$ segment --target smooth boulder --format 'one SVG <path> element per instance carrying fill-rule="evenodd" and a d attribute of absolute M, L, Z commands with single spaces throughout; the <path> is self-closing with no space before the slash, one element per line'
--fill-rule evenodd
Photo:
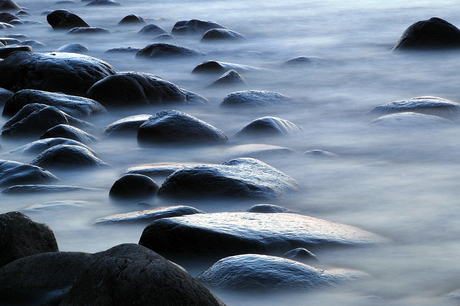
<path fill-rule="evenodd" d="M 131 14 L 126 16 L 117 24 L 120 25 L 126 25 L 137 24 L 146 24 L 145 20 L 141 17 L 135 14 Z"/>
<path fill-rule="evenodd" d="M 81 44 L 77 43 L 71 43 L 64 45 L 55 50 L 55 52 L 59 52 L 76 53 L 85 54 L 90 53 L 90 52 L 89 48 Z"/>
<path fill-rule="evenodd" d="M 109 194 L 111 197 L 119 199 L 147 198 L 152 197 L 158 192 L 159 187 L 155 181 L 149 177 L 144 175 L 138 174 L 125 174 L 114 183 L 111 188 Z"/>
<path fill-rule="evenodd" d="M 75 27 L 90 27 L 82 18 L 68 10 L 60 10 L 56 10 L 52 12 L 47 15 L 47 22 L 51 25 L 54 30 L 61 29 L 71 29 Z"/>
<path fill-rule="evenodd" d="M 107 164 L 98 158 L 89 150 L 83 147 L 74 145 L 68 145 L 61 144 L 52 147 L 44 151 L 35 159 L 30 164 L 38 166 L 45 168 L 75 168 L 98 167 L 104 167 L 108 166 Z"/>
<path fill-rule="evenodd" d="M 56 145 L 64 144 L 81 146 L 91 151 L 95 154 L 91 149 L 84 144 L 80 142 L 71 139 L 63 138 L 45 138 L 47 139 L 42 139 L 32 142 L 20 147 L 10 151 L 10 153 L 19 155 L 26 154 L 30 154 L 37 155 L 47 149 Z"/>
<path fill-rule="evenodd" d="M 229 86 L 247 85 L 247 82 L 237 71 L 233 69 L 226 72 L 222 75 L 214 82 L 208 86 L 206 87 L 211 88 Z"/>
<path fill-rule="evenodd" d="M 94 0 L 85 5 L 88 6 L 120 6 L 122 5 L 118 2 L 113 0 Z"/>
<path fill-rule="evenodd" d="M 203 35 L 207 31 L 214 28 L 226 28 L 216 22 L 212 21 L 206 21 L 195 19 L 190 20 L 185 20 L 176 22 L 172 29 L 172 34 L 181 35 Z"/>
<path fill-rule="evenodd" d="M 66 33 L 69 34 L 110 34 L 113 33 L 109 30 L 105 28 L 97 27 L 76 27 L 71 29 Z"/>
<path fill-rule="evenodd" d="M 212 43 L 218 41 L 226 41 L 233 42 L 245 40 L 245 37 L 239 33 L 235 31 L 227 29 L 218 28 L 214 28 L 205 32 L 202 37 L 201 42 Z"/>
<path fill-rule="evenodd" d="M 224 98 L 220 104 L 221 107 L 256 107 L 273 106 L 277 106 L 296 103 L 294 99 L 276 92 L 266 91 L 248 90 L 246 91 L 239 91 L 231 93 Z"/>
<path fill-rule="evenodd" d="M 0 186 L 9 186 L 19 184 L 47 183 L 59 180 L 55 175 L 44 169 L 33 165 L 21 163 L 16 161 L 0 160 Z"/>
<path fill-rule="evenodd" d="M 0 9 L 1 11 L 14 10 L 20 10 L 22 9 L 17 3 L 12 0 L 0 0 Z"/>
<path fill-rule="evenodd" d="M 162 43 L 154 43 L 148 45 L 142 49 L 136 54 L 136 58 L 147 58 L 151 59 L 162 58 L 182 58 L 202 56 L 203 53 L 192 49 L 180 46 L 170 44 Z"/>
<path fill-rule="evenodd" d="M 284 136 L 293 134 L 302 130 L 302 128 L 295 124 L 287 120 L 276 117 L 268 116 L 256 119 L 252 121 L 241 129 L 235 134 L 235 137 L 253 137 L 276 136 Z"/>
<path fill-rule="evenodd" d="M 450 120 L 442 117 L 412 112 L 404 112 L 402 113 L 398 113 L 382 116 L 375 119 L 371 121 L 372 126 L 376 126 L 399 129 L 403 127 L 406 128 L 429 128 L 444 127 L 452 125 L 454 123 Z"/>
<path fill-rule="evenodd" d="M 23 46 L 15 45 L 6 45 L 8 46 L 0 47 L 0 57 L 1 59 L 5 59 L 9 55 L 14 52 L 22 51 L 25 52 L 33 52 L 33 48 L 31 46 L 21 45 Z"/>
<path fill-rule="evenodd" d="M 188 167 L 196 166 L 198 164 L 186 163 L 155 163 L 151 164 L 148 164 L 136 166 L 131 167 L 126 170 L 125 174 L 142 174 L 150 177 L 154 177 L 161 176 L 166 177 L 178 170 Z"/>
<path fill-rule="evenodd" d="M 149 25 L 145 25 L 138 33 L 138 34 L 145 35 L 159 36 L 160 35 L 167 34 L 167 32 L 160 27 L 154 24 L 147 24 Z"/>
<path fill-rule="evenodd" d="M 245 72 L 256 71 L 260 71 L 261 69 L 256 67 L 238 64 L 211 60 L 209 60 L 200 64 L 193 69 L 191 73 L 204 74 L 212 74 L 217 73 L 221 74 L 226 72 L 230 70 L 234 70 L 240 73 Z"/>
<path fill-rule="evenodd" d="M 40 137 L 40 139 L 53 138 L 65 138 L 69 139 L 74 140 L 81 143 L 88 144 L 96 142 L 100 139 L 80 129 L 67 124 L 59 124 L 49 129 L 44 133 Z"/>
<path fill-rule="evenodd" d="M 143 123 L 149 119 L 153 115 L 147 114 L 143 114 L 139 115 L 135 115 L 123 118 L 116 121 L 112 123 L 105 127 L 102 131 L 103 134 L 112 136 L 119 135 L 136 135 L 139 128 Z"/>

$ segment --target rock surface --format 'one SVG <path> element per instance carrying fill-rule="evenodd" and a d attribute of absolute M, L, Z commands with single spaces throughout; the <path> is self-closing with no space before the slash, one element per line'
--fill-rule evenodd
<path fill-rule="evenodd" d="M 162 43 L 154 43 L 148 45 L 139 51 L 136 55 L 137 58 L 147 58 L 152 59 L 161 58 L 196 57 L 204 54 L 195 50 L 180 46 L 170 44 Z"/>
<path fill-rule="evenodd" d="M 283 136 L 292 134 L 298 132 L 302 130 L 302 128 L 295 124 L 287 120 L 276 117 L 267 116 L 256 119 L 252 121 L 236 133 L 234 137 L 248 137 L 279 136 Z"/>
<path fill-rule="evenodd" d="M 207 31 L 214 28 L 226 28 L 221 25 L 213 21 L 206 21 L 195 19 L 190 20 L 185 20 L 176 22 L 172 30 L 172 34 L 183 35 L 203 35 Z"/>
<path fill-rule="evenodd" d="M 199 164 L 185 163 L 153 163 L 155 164 L 150 164 L 135 166 L 131 167 L 126 170 L 125 174 L 142 174 L 150 177 L 163 176 L 168 176 L 174 172 L 183 168 L 196 166 Z"/>
<path fill-rule="evenodd" d="M 14 52 L 22 51 L 25 52 L 33 52 L 33 48 L 31 46 L 27 46 L 10 45 L 3 47 L 0 48 L 0 57 L 1 59 L 5 59 L 10 54 Z"/>
<path fill-rule="evenodd" d="M 105 127 L 102 131 L 103 134 L 110 135 L 136 135 L 139 128 L 143 123 L 149 119 L 153 115 L 147 114 L 143 114 L 139 115 L 135 115 L 123 118 L 112 123 Z"/>
<path fill-rule="evenodd" d="M 74 140 L 81 143 L 88 144 L 99 141 L 100 140 L 96 137 L 80 129 L 67 124 L 59 124 L 47 130 L 44 134 L 40 136 L 40 139 L 55 138 L 65 138 L 69 139 Z"/>
<path fill-rule="evenodd" d="M 210 60 L 202 63 L 197 66 L 193 69 L 192 73 L 217 73 L 221 74 L 226 72 L 230 70 L 234 70 L 241 73 L 251 71 L 260 71 L 261 69 L 256 67 L 225 62 Z"/>
<path fill-rule="evenodd" d="M 141 17 L 137 15 L 133 14 L 131 14 L 126 16 L 117 24 L 121 25 L 132 24 L 146 24 L 145 20 Z"/>
<path fill-rule="evenodd" d="M 404 112 L 402 113 L 398 113 L 382 116 L 370 122 L 372 125 L 393 128 L 399 128 L 403 127 L 412 128 L 410 127 L 418 128 L 427 127 L 425 128 L 441 127 L 451 125 L 454 123 L 450 120 L 440 117 L 434 115 L 430 115 L 412 112 Z"/>
<path fill-rule="evenodd" d="M 9 186 L 17 184 L 38 183 L 47 183 L 59 180 L 56 176 L 49 172 L 39 167 L 14 161 L 0 160 L 0 186 Z"/>
<path fill-rule="evenodd" d="M 2 193 L 7 194 L 19 194 L 32 193 L 36 194 L 41 193 L 54 193 L 63 192 L 80 191 L 85 192 L 98 190 L 99 189 L 64 185 L 14 185 L 3 190 Z"/>
<path fill-rule="evenodd" d="M 202 37 L 201 42 L 206 42 L 211 43 L 217 41 L 228 41 L 232 42 L 245 40 L 245 37 L 239 33 L 232 30 L 225 29 L 219 28 L 214 28 L 205 32 Z"/>
<path fill-rule="evenodd" d="M 232 69 L 228 71 L 221 76 L 214 82 L 207 87 L 210 88 L 215 87 L 232 86 L 241 85 L 245 85 L 248 83 L 247 82 L 237 71 Z"/>
<path fill-rule="evenodd" d="M 16 154 L 30 154 L 37 155 L 45 150 L 57 145 L 63 144 L 70 145 L 74 145 L 83 147 L 89 150 L 94 154 L 96 153 L 84 144 L 80 142 L 73 140 L 65 138 L 48 138 L 46 139 L 41 139 L 27 144 L 11 151 L 11 153 Z"/>
<path fill-rule="evenodd" d="M 90 27 L 82 18 L 68 10 L 60 10 L 56 10 L 52 12 L 47 15 L 47 22 L 51 25 L 54 30 L 59 29 L 71 29 L 75 27 Z"/>
<path fill-rule="evenodd" d="M 223 100 L 220 105 L 222 107 L 255 107 L 280 105 L 287 104 L 291 104 L 295 103 L 295 100 L 289 97 L 275 92 L 265 91 L 247 90 L 249 91 L 242 91 L 234 92 L 226 96 Z"/>
<path fill-rule="evenodd" d="M 146 35 L 159 36 L 157 35 L 167 34 L 167 32 L 160 27 L 154 24 L 149 24 L 145 26 L 137 33 L 139 34 Z"/>
<path fill-rule="evenodd" d="M 90 151 L 84 147 L 72 145 L 56 145 L 44 151 L 35 159 L 30 164 L 46 168 L 71 168 L 94 167 L 104 167 L 108 165 L 98 158 Z"/>
<path fill-rule="evenodd" d="M 144 198 L 153 197 L 158 191 L 159 187 L 154 180 L 147 176 L 139 174 L 125 174 L 113 184 L 110 190 L 109 195 L 112 197 L 121 199 Z"/>
<path fill-rule="evenodd" d="M 76 27 L 71 29 L 66 33 L 69 34 L 110 34 L 113 33 L 109 30 L 105 28 L 97 27 Z"/>
<path fill-rule="evenodd" d="M 55 50 L 55 52 L 59 52 L 76 53 L 85 54 L 90 53 L 90 49 L 85 46 L 81 44 L 77 43 L 71 43 L 64 45 Z"/>

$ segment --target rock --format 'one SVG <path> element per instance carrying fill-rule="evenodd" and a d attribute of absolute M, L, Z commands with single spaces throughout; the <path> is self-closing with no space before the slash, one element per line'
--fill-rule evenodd
<path fill-rule="evenodd" d="M 126 244 L 117 246 L 102 253 L 95 254 L 96 258 L 83 272 L 77 279 L 69 293 L 60 306 L 81 305 L 147 305 L 168 306 L 179 305 L 202 306 L 226 306 L 207 289 L 197 281 L 181 267 L 167 260 L 154 252 L 136 244 Z"/>
<path fill-rule="evenodd" d="M 162 58 L 167 58 L 188 57 L 195 57 L 204 55 L 201 52 L 184 47 L 170 44 L 162 43 L 154 43 L 148 45 L 142 49 L 136 54 L 136 58 L 147 58 L 151 59 Z"/>
<path fill-rule="evenodd" d="M 39 49 L 43 49 L 47 47 L 45 44 L 39 41 L 35 40 L 26 40 L 22 42 L 22 45 L 27 46 L 33 47 L 35 50 Z M 21 51 L 20 49 L 19 51 Z"/>
<path fill-rule="evenodd" d="M 14 25 L 8 23 L 0 22 L 0 30 L 14 29 L 15 28 Z"/>
<path fill-rule="evenodd" d="M 247 81 L 235 70 L 229 70 L 221 76 L 214 82 L 208 86 L 209 88 L 218 87 L 228 86 L 245 85 L 247 84 Z"/>
<path fill-rule="evenodd" d="M 429 50 L 434 50 L 455 49 L 460 48 L 460 30 L 456 27 L 448 22 L 436 17 L 434 17 L 427 20 L 420 21 L 413 24 L 405 30 L 401 37 L 394 47 L 392 51 L 406 51 Z"/>
<path fill-rule="evenodd" d="M 111 34 L 111 31 L 107 29 L 99 27 L 74 27 L 67 32 L 67 34 Z"/>
<path fill-rule="evenodd" d="M 282 256 L 285 257 L 285 258 L 303 262 L 306 261 L 314 261 L 318 262 L 316 255 L 312 253 L 308 250 L 304 248 L 296 248 L 292 250 L 287 252 Z"/>
<path fill-rule="evenodd" d="M 174 110 L 166 110 L 158 113 L 151 117 L 139 127 L 137 136 L 138 142 L 145 144 L 162 143 L 180 143 L 184 144 L 191 143 L 195 144 L 200 143 L 221 143 L 228 140 L 227 136 L 222 131 L 211 125 L 199 119 L 185 113 Z"/>
<path fill-rule="evenodd" d="M 159 36 L 157 35 L 167 34 L 167 32 L 160 27 L 154 24 L 149 24 L 145 26 L 137 33 L 139 34 L 146 35 Z"/>
<path fill-rule="evenodd" d="M 19 19 L 18 17 L 10 13 L 6 12 L 0 12 L 0 22 L 9 23 L 13 20 L 18 19 Z"/>
<path fill-rule="evenodd" d="M 245 40 L 245 37 L 239 33 L 232 30 L 220 28 L 214 28 L 205 32 L 202 37 L 201 42 L 205 42 L 226 41 L 230 41 L 232 42 Z"/>
<path fill-rule="evenodd" d="M 146 24 L 145 20 L 141 17 L 137 15 L 133 14 L 132 14 L 125 16 L 118 24 L 118 25 L 135 24 Z"/>
<path fill-rule="evenodd" d="M 13 52 L 21 51 L 28 52 L 33 52 L 33 48 L 30 46 L 29 46 L 9 45 L 8 46 L 2 47 L 0 49 L 0 58 L 5 59 L 10 54 Z"/>
<path fill-rule="evenodd" d="M 453 120 L 460 118 L 460 105 L 457 103 L 443 98 L 428 96 L 423 96 L 410 99 L 391 102 L 384 105 L 377 106 L 367 113 L 368 115 L 375 116 L 379 116 L 397 113 L 408 112 L 413 112 L 438 116 Z"/>
<path fill-rule="evenodd" d="M 124 106 L 129 105 L 157 105 L 174 103 L 191 105 L 198 104 L 210 104 L 207 99 L 199 95 L 181 88 L 174 84 L 148 73 L 127 72 L 107 77 L 93 85 L 87 92 L 87 96 L 95 100 L 108 107 Z"/>
<path fill-rule="evenodd" d="M 47 130 L 44 134 L 40 136 L 40 139 L 53 138 L 66 138 L 74 140 L 81 143 L 87 144 L 99 141 L 100 140 L 96 137 L 78 128 L 71 126 L 67 124 L 59 124 Z"/>
<path fill-rule="evenodd" d="M 8 212 L 10 213 L 0 214 L 0 268 L 11 262 L 20 258 L 37 254 L 48 252 L 58 252 L 58 246 L 53 232 L 46 224 L 33 221 L 27 216 L 19 212 Z"/>
<path fill-rule="evenodd" d="M 243 145 L 239 145 L 228 148 L 223 151 L 224 155 L 230 158 L 243 156 L 256 158 L 260 158 L 268 156 L 273 156 L 285 154 L 293 154 L 297 152 L 289 148 L 274 145 L 258 144 L 245 144 Z"/>
<path fill-rule="evenodd" d="M 186 21 L 186 20 L 176 22 L 172 30 L 172 34 L 181 35 L 189 34 L 196 35 L 203 35 L 207 31 L 214 28 L 226 28 L 221 25 L 213 21 L 205 21 L 194 19 Z"/>
<path fill-rule="evenodd" d="M 0 11 L 15 10 L 20 10 L 22 9 L 18 4 L 11 0 L 0 0 Z"/>
<path fill-rule="evenodd" d="M 84 192 L 95 191 L 100 190 L 95 188 L 88 188 L 75 186 L 61 185 L 14 185 L 3 190 L 2 193 L 5 194 L 23 194 L 30 193 L 34 194 L 51 193 L 68 192 L 77 191 Z"/>
<path fill-rule="evenodd" d="M 337 154 L 327 151 L 319 149 L 312 149 L 314 150 L 309 150 L 304 152 L 303 155 L 311 157 L 326 158 L 334 158 L 338 156 Z"/>
<path fill-rule="evenodd" d="M 49 172 L 39 167 L 14 161 L 0 160 L 0 186 L 9 186 L 18 184 L 37 183 L 42 183 L 51 182 L 59 180 L 56 176 Z"/>
<path fill-rule="evenodd" d="M 110 65 L 103 61 L 89 56 L 72 53 L 57 53 L 59 52 L 48 53 L 14 52 L 10 54 L 7 58 L 0 63 L 0 87 L 13 91 L 17 91 L 25 88 L 64 93 L 66 94 L 84 96 L 89 88 L 95 83 L 105 77 L 116 73 Z M 72 115 L 72 112 L 66 112 Z"/>
<path fill-rule="evenodd" d="M 248 90 L 246 91 L 239 91 L 231 93 L 224 98 L 220 105 L 222 107 L 250 107 L 277 106 L 285 104 L 292 104 L 297 102 L 289 97 L 275 92 L 265 91 Z"/>
<path fill-rule="evenodd" d="M 60 9 L 61 10 L 56 10 L 52 12 L 47 15 L 47 22 L 51 25 L 54 30 L 61 29 L 65 29 L 69 30 L 75 27 L 91 27 L 84 20 L 77 15 L 68 10 L 64 10 Z"/>
<path fill-rule="evenodd" d="M 278 257 L 253 254 L 246 254 L 235 256 L 227 257 L 218 261 L 212 266 L 197 277 L 197 279 L 214 288 L 221 290 L 249 291 L 260 290 L 266 291 L 297 290 L 302 291 L 314 289 L 322 289 L 330 287 L 334 287 L 368 279 L 369 275 L 360 271 L 345 269 L 318 269 L 302 263 Z"/>
<path fill-rule="evenodd" d="M 258 71 L 262 70 L 259 68 L 250 66 L 231 63 L 216 61 L 210 60 L 202 63 L 197 66 L 193 69 L 192 73 L 217 73 L 221 74 L 226 72 L 230 70 L 234 70 L 238 72 Z"/>
<path fill-rule="evenodd" d="M 149 119 L 153 115 L 147 114 L 143 114 L 139 115 L 136 115 L 123 118 L 112 123 L 105 127 L 101 133 L 112 136 L 115 135 L 117 136 L 122 135 L 136 135 L 139 128 L 143 123 Z"/>
<path fill-rule="evenodd" d="M 150 164 L 131 167 L 126 170 L 125 174 L 142 174 L 151 177 L 164 176 L 168 176 L 178 170 L 182 169 L 186 167 L 191 167 L 196 166 L 199 164 L 185 163 L 158 163 L 154 164 Z"/>
<path fill-rule="evenodd" d="M 12 91 L 7 90 L 3 88 L 0 88 L 0 105 L 4 105 L 9 98 L 14 94 Z"/>
<path fill-rule="evenodd" d="M 21 9 L 20 11 L 15 14 L 18 16 L 32 16 L 32 14 L 31 14 L 26 11 Z M 23 34 L 19 34 L 17 35 L 21 35 Z M 27 36 L 26 34 L 25 36 Z"/>
<path fill-rule="evenodd" d="M 280 198 L 289 192 L 296 191 L 299 187 L 298 182 L 289 176 L 266 164 L 258 160 L 250 158 L 238 158 L 226 162 L 220 165 L 203 165 L 184 168 L 175 172 L 167 178 L 160 188 L 158 195 L 164 197 L 172 197 L 185 199 L 196 198 L 214 198 L 218 197 L 229 198 L 246 198 L 265 199 L 272 200 Z"/>
<path fill-rule="evenodd" d="M 88 6 L 120 6 L 122 5 L 118 2 L 113 0 L 94 0 L 85 5 Z"/>
<path fill-rule="evenodd" d="M 294 67 L 303 67 L 307 66 L 310 67 L 314 67 L 319 66 L 325 64 L 329 64 L 330 62 L 329 60 L 318 57 L 314 57 L 308 56 L 310 57 L 302 56 L 298 56 L 300 57 L 296 57 L 289 59 L 283 63 L 285 65 L 283 66 Z"/>
<path fill-rule="evenodd" d="M 142 49 L 140 48 L 125 47 L 122 47 L 118 48 L 113 48 L 105 51 L 105 53 L 115 53 L 115 54 L 119 53 L 123 54 L 124 53 L 136 53 L 140 51 Z"/>
<path fill-rule="evenodd" d="M 5 45 L 20 45 L 21 43 L 22 42 L 18 39 L 13 37 L 9 37 L 5 36 L 7 37 L 2 37 L 0 38 L 0 42 L 1 42 Z"/>
<path fill-rule="evenodd" d="M 110 190 L 109 195 L 114 198 L 122 199 L 143 198 L 147 198 L 155 196 L 158 191 L 159 187 L 154 180 L 147 176 L 139 174 L 125 174 L 119 179 L 114 183 Z"/>
<path fill-rule="evenodd" d="M 46 168 L 73 168 L 96 167 L 104 167 L 109 166 L 98 158 L 90 151 L 84 147 L 72 145 L 56 145 L 44 151 L 35 159 L 30 164 Z"/>
<path fill-rule="evenodd" d="M 91 99 L 82 97 L 36 90 L 25 89 L 15 93 L 6 103 L 2 115 L 7 116 L 14 116 L 25 106 L 31 104 L 43 104 L 52 106 L 71 116 L 77 117 L 81 117 L 94 115 L 104 113 L 107 111 L 101 104 Z"/>
<path fill-rule="evenodd" d="M 386 242 L 387 240 L 377 235 L 358 228 L 298 214 L 281 213 L 226 212 L 228 213 L 211 213 L 159 219 L 153 222 L 145 228 L 140 239 L 139 243 L 172 260 L 187 260 L 218 259 L 228 256 L 243 254 L 251 254 L 281 255 L 295 248 L 306 248 L 310 250 L 327 247 L 344 247 L 374 245 Z"/>
<path fill-rule="evenodd" d="M 167 34 L 162 34 L 155 37 L 154 39 L 158 41 L 164 41 L 173 40 L 176 38 L 173 35 L 169 34 L 165 33 Z"/>
<path fill-rule="evenodd" d="M 68 44 L 67 44 L 58 48 L 55 52 L 60 52 L 75 53 L 86 54 L 91 52 L 87 47 L 81 44 L 77 43 L 70 43 Z"/>
<path fill-rule="evenodd" d="M 371 124 L 384 127 L 395 128 L 407 127 L 408 128 L 414 127 L 418 128 L 425 127 L 430 128 L 437 127 L 441 127 L 454 124 L 452 121 L 444 118 L 433 115 L 428 115 L 419 113 L 409 112 L 402 113 L 398 113 L 382 116 L 372 121 Z"/>
<path fill-rule="evenodd" d="M 121 214 L 114 215 L 103 218 L 97 219 L 93 224 L 105 224 L 122 223 L 145 222 L 151 223 L 152 222 L 159 219 L 201 213 L 205 213 L 205 212 L 189 206 L 184 206 L 180 205 L 178 206 L 162 207 L 154 209 L 139 211 L 132 212 Z"/>
<path fill-rule="evenodd" d="M 295 124 L 287 120 L 276 117 L 266 116 L 254 120 L 238 131 L 235 135 L 235 137 L 253 137 L 276 136 L 284 136 L 293 134 L 302 130 L 302 128 Z"/>
<path fill-rule="evenodd" d="M 278 213 L 291 212 L 287 208 L 280 206 L 272 204 L 258 204 L 251 207 L 251 208 L 247 210 L 248 212 L 261 213 Z"/>

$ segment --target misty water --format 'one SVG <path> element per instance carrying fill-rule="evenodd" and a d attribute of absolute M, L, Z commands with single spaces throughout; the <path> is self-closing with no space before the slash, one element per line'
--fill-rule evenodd
<path fill-rule="evenodd" d="M 97 188 L 93 191 L 18 195 L 0 194 L 0 213 L 16 210 L 24 212 L 35 220 L 47 223 L 54 231 L 61 251 L 99 252 L 121 243 L 137 243 L 146 224 L 115 226 L 93 225 L 94 220 L 113 214 L 171 205 L 189 205 L 208 212 L 243 211 L 260 202 L 239 200 L 229 201 L 167 201 L 157 198 L 145 201 L 149 206 L 129 201 L 121 203 L 109 200 L 109 189 L 128 167 L 150 163 L 222 163 L 229 159 L 247 155 L 229 149 L 241 144 L 263 144 L 287 147 L 297 152 L 256 157 L 299 181 L 303 189 L 271 203 L 314 217 L 356 226 L 391 239 L 390 244 L 370 248 L 318 251 L 319 267 L 351 268 L 367 272 L 372 276 L 368 281 L 334 289 L 307 292 L 266 294 L 215 293 L 228 305 L 451 305 L 444 298 L 445 294 L 460 287 L 460 260 L 460 211 L 458 198 L 460 178 L 460 126 L 454 125 L 387 128 L 370 124 L 371 118 L 364 114 L 376 106 L 393 101 L 429 95 L 460 102 L 459 78 L 460 52 L 392 53 L 392 48 L 406 28 L 415 22 L 436 16 L 460 26 L 460 10 L 457 1 L 307 1 L 295 0 L 275 1 L 235 0 L 231 1 L 181 0 L 160 1 L 120 0 L 121 7 L 86 7 L 84 2 L 60 4 L 47 0 L 17 2 L 33 15 L 20 18 L 41 23 L 24 24 L 0 34 L 26 34 L 46 45 L 35 52 L 47 52 L 69 43 L 81 43 L 91 50 L 90 55 L 106 61 L 117 71 L 134 71 L 152 73 L 209 99 L 210 106 L 166 106 L 110 110 L 109 114 L 86 119 L 101 129 L 111 123 L 128 115 L 153 114 L 164 109 L 177 109 L 199 118 L 221 129 L 230 139 L 225 145 L 188 147 L 140 147 L 135 137 L 109 137 L 92 132 L 102 140 L 89 145 L 111 168 L 52 172 L 62 179 L 61 184 Z M 106 54 L 107 49 L 123 47 L 141 48 L 155 41 L 153 37 L 138 35 L 141 25 L 119 26 L 118 22 L 128 14 L 136 14 L 170 32 L 176 21 L 192 19 L 212 20 L 245 36 L 246 40 L 239 43 L 200 43 L 200 37 L 178 36 L 172 43 L 201 51 L 207 55 L 189 59 L 136 59 L 133 53 Z M 206 88 L 217 76 L 191 74 L 192 69 L 207 59 L 253 66 L 260 70 L 241 73 L 249 84 L 242 88 Z M 299 102 L 279 107 L 240 109 L 218 107 L 227 94 L 240 89 L 269 90 L 292 97 Z M 289 120 L 303 128 L 301 132 L 288 137 L 257 138 L 249 140 L 235 139 L 234 134 L 250 121 L 263 116 L 275 116 Z M 110 29 L 111 35 L 73 35 L 53 30 L 42 13 L 61 8 L 70 9 L 91 25 Z M 3 139 L 0 158 L 30 163 L 36 156 L 12 154 L 8 152 L 35 139 Z M 310 56 L 322 59 L 311 65 L 286 66 L 282 63 L 296 56 Z M 338 154 L 335 158 L 317 158 L 301 154 L 315 148 Z M 191 264 L 186 267 L 195 276 L 206 267 L 195 267 Z M 165 178 L 158 177 L 155 181 L 160 185 Z M 1 125 L 9 118 L 1 117 Z"/>

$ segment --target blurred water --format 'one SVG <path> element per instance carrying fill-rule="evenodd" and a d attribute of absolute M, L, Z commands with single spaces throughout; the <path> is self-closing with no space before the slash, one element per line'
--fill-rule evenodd
<path fill-rule="evenodd" d="M 272 1 L 239 0 L 235 1 L 175 1 L 120 0 L 122 7 L 86 7 L 84 2 L 57 4 L 53 1 L 29 1 L 19 2 L 33 15 L 21 18 L 42 23 L 21 25 L 2 34 L 20 33 L 47 44 L 37 52 L 53 51 L 64 44 L 77 42 L 87 46 L 93 56 L 107 61 L 118 71 L 136 71 L 152 73 L 208 98 L 212 104 L 204 107 L 174 106 L 223 130 L 230 138 L 229 143 L 221 147 L 173 148 L 139 148 L 135 138 L 105 138 L 90 146 L 113 168 L 101 170 L 53 172 L 63 179 L 63 184 L 101 188 L 101 191 L 32 195 L 0 195 L 0 213 L 22 209 L 35 220 L 46 222 L 54 230 L 61 250 L 93 252 L 101 251 L 123 242 L 138 242 L 144 225 L 114 226 L 95 226 L 91 223 L 98 218 L 117 213 L 143 209 L 136 203 L 114 203 L 107 198 L 110 187 L 128 167 L 147 163 L 164 162 L 222 163 L 230 157 L 223 153 L 225 148 L 249 142 L 232 137 L 240 128 L 254 119 L 270 115 L 289 120 L 301 126 L 303 131 L 291 137 L 256 139 L 252 143 L 286 146 L 297 151 L 295 155 L 267 156 L 260 159 L 297 179 L 303 187 L 300 192 L 274 203 L 316 217 L 357 226 L 393 239 L 395 243 L 380 248 L 318 252 L 322 265 L 363 270 L 373 275 L 369 282 L 339 289 L 295 294 L 253 295 L 217 293 L 229 305 L 287 305 L 342 305 L 449 305 L 441 296 L 459 287 L 460 263 L 457 258 L 460 248 L 460 230 L 458 196 L 460 176 L 459 125 L 437 128 L 385 129 L 369 125 L 370 118 L 363 115 L 376 105 L 423 95 L 437 96 L 460 102 L 459 82 L 460 54 L 453 52 L 410 54 L 394 54 L 390 51 L 404 30 L 414 22 L 436 16 L 460 26 L 460 8 L 456 1 L 310 1 L 306 0 Z M 136 34 L 142 26 L 118 26 L 118 22 L 127 14 L 137 14 L 169 32 L 176 21 L 192 19 L 213 20 L 244 35 L 248 40 L 237 44 L 201 44 L 198 37 L 178 37 L 173 43 L 203 51 L 206 57 L 182 60 L 138 60 L 131 54 L 106 54 L 107 49 L 119 47 L 143 47 L 155 41 L 150 37 Z M 206 89 L 215 77 L 190 74 L 195 66 L 208 59 L 261 67 L 264 71 L 243 73 L 250 89 L 276 91 L 299 100 L 297 105 L 260 109 L 221 109 L 218 104 L 232 89 Z M 71 9 L 91 25 L 110 29 L 113 34 L 100 36 L 70 35 L 63 31 L 53 31 L 42 12 L 59 8 Z M 153 206 L 188 204 L 209 212 L 247 210 L 254 202 L 167 202 L 156 199 L 147 202 Z M 115 110 L 108 115 L 88 119 L 102 130 L 107 124 L 129 115 L 157 113 L 162 107 Z M 29 162 L 37 156 L 12 156 L 9 151 L 31 140 L 1 140 L 1 158 Z M 294 56 L 313 56 L 325 59 L 327 63 L 293 68 L 283 67 L 281 63 Z M 311 158 L 300 154 L 310 149 L 322 149 L 338 154 L 336 159 Z M 69 207 L 52 205 L 41 209 L 24 210 L 30 206 L 61 201 Z M 197 266 L 192 275 L 201 272 Z M 0 118 L 2 125 L 7 118 Z"/>

